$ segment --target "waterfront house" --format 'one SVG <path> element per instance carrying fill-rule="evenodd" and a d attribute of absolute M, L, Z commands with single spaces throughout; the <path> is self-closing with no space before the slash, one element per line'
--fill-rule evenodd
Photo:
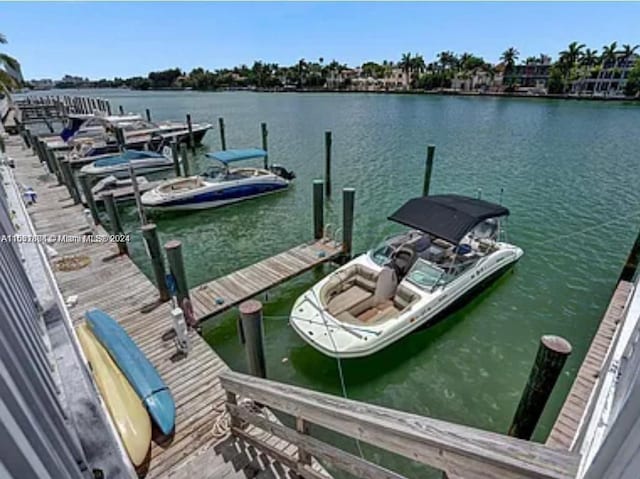
<path fill-rule="evenodd" d="M 533 60 L 528 61 L 524 64 L 515 66 L 510 72 L 505 75 L 504 82 L 505 85 L 514 85 L 518 91 L 527 91 L 541 93 L 546 91 L 552 65 L 551 57 L 544 55 L 540 55 L 540 57 Z"/>
<path fill-rule="evenodd" d="M 640 56 L 636 54 L 625 56 L 621 54 L 617 54 L 616 58 L 604 61 L 588 78 L 584 77 L 573 82 L 571 86 L 571 92 L 575 94 L 611 97 L 619 97 L 624 96 L 624 90 L 628 76 L 635 63 L 640 60 Z"/>

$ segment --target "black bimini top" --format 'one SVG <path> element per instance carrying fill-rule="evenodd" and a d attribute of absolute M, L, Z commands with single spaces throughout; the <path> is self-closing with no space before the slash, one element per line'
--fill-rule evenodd
<path fill-rule="evenodd" d="M 482 200 L 464 196 L 450 194 L 427 196 L 411 199 L 395 212 L 388 219 L 430 234 L 455 244 L 458 244 L 463 237 L 477 225 L 487 219 L 509 215 L 509 210 L 502 206 Z"/>

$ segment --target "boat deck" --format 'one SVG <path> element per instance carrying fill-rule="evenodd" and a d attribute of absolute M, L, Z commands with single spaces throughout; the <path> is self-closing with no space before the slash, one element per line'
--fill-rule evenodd
<path fill-rule="evenodd" d="M 620 281 L 615 290 L 608 307 L 579 370 L 569 393 L 557 418 L 546 443 L 549 446 L 573 451 L 575 442 L 582 431 L 583 418 L 587 410 L 590 398 L 600 375 L 606 365 L 605 358 L 626 311 L 627 302 L 633 289 L 633 284 L 626 281 Z"/>
<path fill-rule="evenodd" d="M 189 334 L 191 347 L 187 356 L 178 354 L 174 345 L 169 303 L 162 304 L 148 313 L 141 313 L 142 307 L 158 298 L 156 288 L 128 256 L 117 256 L 117 246 L 112 243 L 85 243 L 80 241 L 51 243 L 58 255 L 50 261 L 64 299 L 77 294 L 77 303 L 69 310 L 75 325 L 83 321 L 83 312 L 97 306 L 116 319 L 150 360 L 172 392 L 176 406 L 176 427 L 172 438 L 163 437 L 155 428 L 147 464 L 140 472 L 143 477 L 182 479 L 203 478 L 288 477 L 289 470 L 262 457 L 254 457 L 246 446 L 226 433 L 217 434 L 215 426 L 225 410 L 225 393 L 221 387 L 218 376 L 229 368 L 209 345 L 193 330 Z M 81 205 L 73 205 L 65 186 L 56 186 L 54 178 L 44 179 L 38 159 L 22 147 L 15 137 L 7 141 L 7 154 L 15 159 L 17 180 L 32 187 L 38 192 L 38 203 L 27 207 L 38 235 L 82 235 L 88 229 Z M 276 448 L 294 457 L 298 448 L 272 435 L 268 440 Z M 71 271 L 63 271 L 64 264 L 81 266 Z M 315 463 L 317 470 L 326 476 L 322 467 Z M 107 234 L 100 226 L 98 234 Z"/>

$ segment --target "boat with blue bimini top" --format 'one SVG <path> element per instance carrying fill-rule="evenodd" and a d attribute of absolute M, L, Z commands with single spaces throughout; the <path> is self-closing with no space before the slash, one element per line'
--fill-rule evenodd
<path fill-rule="evenodd" d="M 170 147 L 164 147 L 161 153 L 143 150 L 126 150 L 121 153 L 101 157 L 91 163 L 82 167 L 80 172 L 90 175 L 101 177 L 112 175 L 118 178 L 124 178 L 129 177 L 129 165 L 131 165 L 136 174 L 142 174 L 165 170 L 174 167 L 174 163 Z"/>
<path fill-rule="evenodd" d="M 435 195 L 412 199 L 390 216 L 389 220 L 408 226 L 411 230 L 389 237 L 377 247 L 355 258 L 320 281 L 296 300 L 290 316 L 290 325 L 308 343 L 321 352 L 331 357 L 350 358 L 366 356 L 381 350 L 421 326 L 432 323 L 445 314 L 448 309 L 470 293 L 479 289 L 515 263 L 523 254 L 523 250 L 502 240 L 504 221 L 510 211 L 505 207 L 482 200 L 458 195 Z"/>
<path fill-rule="evenodd" d="M 295 177 L 294 173 L 280 166 L 274 165 L 263 168 L 253 167 L 230 168 L 230 164 L 241 161 L 267 157 L 267 152 L 261 149 L 252 148 L 219 151 L 205 155 L 211 160 L 217 162 L 201 174 L 185 178 L 177 178 L 164 181 L 158 186 L 142 195 L 142 204 L 147 207 L 159 210 L 192 210 L 214 208 L 286 190 Z"/>

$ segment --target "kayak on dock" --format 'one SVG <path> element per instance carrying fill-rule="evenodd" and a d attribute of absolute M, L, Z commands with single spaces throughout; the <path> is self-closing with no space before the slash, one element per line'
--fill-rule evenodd
<path fill-rule="evenodd" d="M 84 313 L 88 324 L 96 337 L 109 353 L 145 405 L 152 418 L 163 434 L 167 435 L 171 433 L 175 425 L 175 404 L 170 391 L 153 366 L 142 352 L 121 326 L 109 315 L 98 309 L 92 309 Z"/>

